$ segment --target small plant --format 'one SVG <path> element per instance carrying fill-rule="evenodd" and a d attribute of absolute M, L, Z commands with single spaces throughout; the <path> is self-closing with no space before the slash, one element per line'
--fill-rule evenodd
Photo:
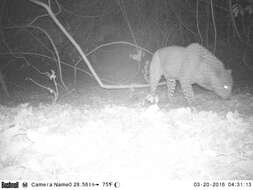
<path fill-rule="evenodd" d="M 47 72 L 43 73 L 39 72 L 42 74 L 46 75 L 49 79 L 49 80 L 53 81 L 53 82 L 55 89 L 53 89 L 44 85 L 43 85 L 36 81 L 31 78 L 26 78 L 26 80 L 29 80 L 36 85 L 47 90 L 52 94 L 53 94 L 53 103 L 54 103 L 58 100 L 59 94 L 58 86 L 56 80 L 56 75 L 54 70 L 51 70 L 51 73 Z"/>

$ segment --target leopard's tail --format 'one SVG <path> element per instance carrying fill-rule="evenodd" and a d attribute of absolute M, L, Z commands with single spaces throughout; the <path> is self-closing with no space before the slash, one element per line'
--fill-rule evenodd
<path fill-rule="evenodd" d="M 151 94 L 154 95 L 159 82 L 161 78 L 163 73 L 162 71 L 162 67 L 161 62 L 159 56 L 159 51 L 160 50 L 156 51 L 152 58 L 152 60 L 150 64 L 149 74 L 150 80 L 150 86 Z"/>

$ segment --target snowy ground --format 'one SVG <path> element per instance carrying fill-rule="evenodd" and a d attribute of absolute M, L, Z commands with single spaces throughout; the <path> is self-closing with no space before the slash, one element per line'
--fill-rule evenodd
<path fill-rule="evenodd" d="M 86 106 L 75 107 L 70 105 L 43 105 L 35 107 L 26 104 L 13 108 L 0 107 L 0 179 L 16 180 L 27 179 L 35 180 L 70 179 L 99 177 L 108 177 L 113 180 L 127 180 L 131 184 L 131 179 L 156 180 L 199 179 L 203 180 L 230 179 L 253 179 L 253 117 L 249 117 L 246 121 L 237 111 L 226 113 L 222 115 L 211 111 L 194 111 L 189 108 L 179 108 L 166 111 L 155 106 L 145 107 L 130 107 L 114 105 L 108 105 L 101 108 L 94 108 Z"/>

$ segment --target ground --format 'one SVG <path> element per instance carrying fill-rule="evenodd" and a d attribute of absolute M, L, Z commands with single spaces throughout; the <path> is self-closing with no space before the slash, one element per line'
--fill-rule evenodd
<path fill-rule="evenodd" d="M 249 94 L 234 94 L 230 100 L 225 101 L 198 88 L 196 97 L 200 103 L 194 108 L 188 108 L 180 92 L 176 93 L 175 99 L 168 103 L 162 89 L 158 90 L 162 101 L 157 105 L 142 105 L 143 90 L 131 91 L 127 90 L 121 91 L 111 91 L 95 88 L 82 96 L 83 92 L 76 93 L 64 98 L 55 104 L 21 104 L 15 107 L 0 107 L 0 120 L 1 124 L 0 133 L 0 179 L 31 179 L 35 180 L 56 179 L 74 179 L 86 177 L 93 180 L 100 178 L 121 181 L 121 185 L 132 184 L 132 189 L 139 184 L 141 188 L 150 179 L 164 183 L 168 180 L 191 180 L 196 179 L 203 180 L 253 179 L 253 120 L 252 113 L 253 107 L 252 103 L 253 97 Z M 103 92 L 103 96 L 97 95 Z M 124 101 L 120 98 L 125 97 Z"/>

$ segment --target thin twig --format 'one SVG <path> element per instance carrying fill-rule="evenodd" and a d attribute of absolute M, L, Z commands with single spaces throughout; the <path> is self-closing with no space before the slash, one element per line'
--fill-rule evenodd
<path fill-rule="evenodd" d="M 179 11 L 175 11 L 174 8 L 173 4 L 168 1 L 168 5 L 175 16 L 179 23 L 179 25 L 180 27 L 185 29 L 190 32 L 194 35 L 197 35 L 196 32 L 195 32 L 186 25 L 181 18 L 181 17 L 177 12 Z"/>
<path fill-rule="evenodd" d="M 115 0 L 120 2 L 118 4 L 122 13 L 123 17 L 124 18 L 126 22 L 132 38 L 135 44 L 138 45 L 135 34 L 134 33 L 128 17 L 126 9 L 125 10 L 124 0 Z"/>
<path fill-rule="evenodd" d="M 121 10 L 123 17 L 124 18 L 126 22 L 132 38 L 136 46 L 138 46 L 137 40 L 132 27 L 129 20 L 127 12 L 125 7 L 124 0 L 115 0 L 118 1 L 118 4 Z M 135 76 L 137 76 L 140 70 L 141 66 L 139 61 L 136 62 L 138 66 Z M 138 48 L 136 48 L 136 52 L 138 53 Z"/>
<path fill-rule="evenodd" d="M 211 10 L 212 20 L 214 31 L 214 42 L 213 53 L 215 54 L 216 49 L 217 37 L 217 32 L 215 18 L 214 11 L 213 0 L 210 0 Z"/>
<path fill-rule="evenodd" d="M 116 42 L 111 42 L 102 44 L 98 46 L 92 50 L 87 53 L 86 52 L 86 56 L 88 56 L 92 54 L 99 49 L 105 47 L 113 45 L 122 44 L 128 45 L 142 50 L 151 55 L 153 55 L 153 53 L 149 50 L 138 45 L 134 44 L 130 42 L 124 41 L 114 41 Z"/>
<path fill-rule="evenodd" d="M 202 35 L 200 31 L 199 24 L 199 0 L 196 0 L 196 22 L 198 33 L 200 38 L 200 42 L 203 46 L 203 40 Z"/>
<path fill-rule="evenodd" d="M 232 0 L 229 0 L 229 10 L 232 23 L 234 29 L 236 33 L 236 34 L 240 41 L 242 41 L 242 39 L 236 24 L 233 13 L 232 4 Z"/>

